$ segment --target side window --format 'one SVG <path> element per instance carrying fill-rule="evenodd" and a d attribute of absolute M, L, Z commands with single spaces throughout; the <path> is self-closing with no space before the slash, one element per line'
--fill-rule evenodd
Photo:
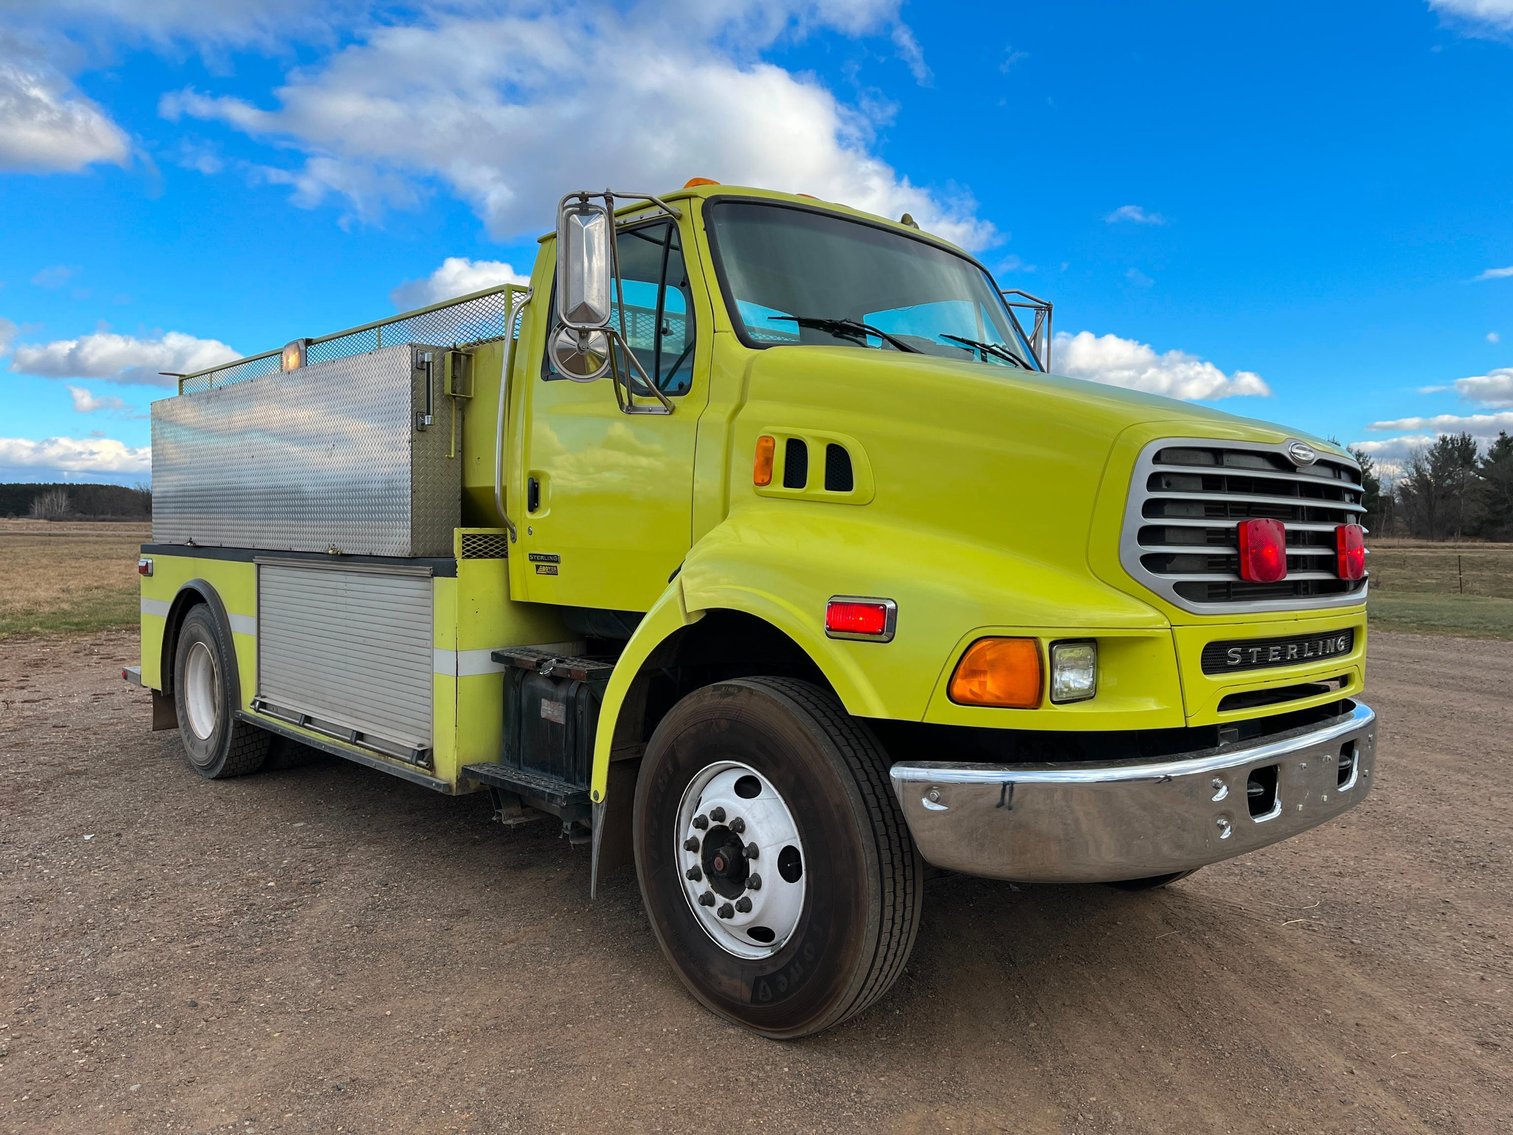
<path fill-rule="evenodd" d="M 611 325 L 617 329 L 621 326 L 620 296 L 623 296 L 625 337 L 630 350 L 643 369 L 669 397 L 688 393 L 692 380 L 694 336 L 689 284 L 678 228 L 668 221 L 621 231 L 617 238 L 622 287 L 614 305 Z M 544 377 L 559 378 L 546 362 Z"/>

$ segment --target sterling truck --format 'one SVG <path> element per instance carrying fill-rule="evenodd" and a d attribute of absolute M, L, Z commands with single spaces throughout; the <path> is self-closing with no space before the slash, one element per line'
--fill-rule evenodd
<path fill-rule="evenodd" d="M 500 287 L 188 375 L 152 410 L 154 541 L 141 549 L 141 661 L 126 675 L 152 691 L 154 727 L 179 729 L 189 766 L 208 779 L 255 773 L 281 736 L 450 795 L 487 790 L 501 821 L 551 817 L 591 849 L 592 881 L 633 862 L 654 935 L 690 993 L 719 1015 L 772 1038 L 805 1036 L 844 1020 L 882 998 L 906 965 L 920 918 L 925 865 L 997 879 L 1149 888 L 1310 829 L 1358 804 L 1374 777 L 1375 716 L 1363 703 L 1366 580 L 1361 471 L 1339 447 L 1255 420 L 1050 374 L 1051 307 L 1021 292 L 1001 292 L 980 262 L 918 228 L 811 198 L 696 181 L 669 195 L 570 193 L 524 287 Z"/>

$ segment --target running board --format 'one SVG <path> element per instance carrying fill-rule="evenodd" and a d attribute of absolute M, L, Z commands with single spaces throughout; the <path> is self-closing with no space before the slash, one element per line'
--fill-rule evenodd
<path fill-rule="evenodd" d="M 591 804 L 587 787 L 542 774 L 497 763 L 482 763 L 466 766 L 462 770 L 462 777 L 503 793 L 517 797 L 525 805 L 559 817 L 566 823 L 589 824 L 591 817 Z"/>

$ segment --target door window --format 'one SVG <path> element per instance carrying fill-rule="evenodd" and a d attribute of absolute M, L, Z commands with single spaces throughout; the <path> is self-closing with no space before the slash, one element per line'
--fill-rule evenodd
<path fill-rule="evenodd" d="M 695 336 L 688 276 L 677 226 L 667 221 L 621 231 L 618 235 L 618 252 L 622 289 L 615 295 L 610 326 L 617 330 L 621 327 L 621 296 L 627 345 L 641 367 L 667 396 L 686 395 L 691 385 Z M 547 360 L 545 378 L 560 378 Z M 633 380 L 637 377 L 625 361 L 620 359 L 621 370 L 631 370 Z"/>

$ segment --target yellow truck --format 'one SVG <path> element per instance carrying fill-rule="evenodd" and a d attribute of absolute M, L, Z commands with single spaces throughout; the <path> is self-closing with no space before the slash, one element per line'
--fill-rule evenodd
<path fill-rule="evenodd" d="M 690 993 L 719 1015 L 773 1038 L 809 1035 L 866 1009 L 898 979 L 916 936 L 926 866 L 1008 880 L 1152 887 L 1311 828 L 1360 802 L 1374 775 L 1375 714 L 1362 702 L 1367 577 L 1360 468 L 1338 446 L 1255 420 L 1050 374 L 1051 306 L 997 286 L 980 262 L 916 226 L 810 198 L 697 180 L 664 196 L 584 191 L 564 196 L 526 287 L 505 286 L 180 377 L 178 394 L 153 405 L 154 541 L 141 549 L 141 664 L 126 675 L 152 691 L 154 728 L 178 728 L 190 767 L 210 779 L 256 772 L 279 735 L 451 795 L 486 789 L 506 824 L 547 816 L 592 848 L 592 881 L 633 862 L 654 934 Z"/>

